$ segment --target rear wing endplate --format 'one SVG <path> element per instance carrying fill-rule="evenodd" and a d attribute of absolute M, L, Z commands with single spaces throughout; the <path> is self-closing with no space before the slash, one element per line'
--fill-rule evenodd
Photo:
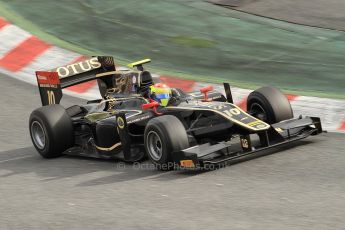
<path fill-rule="evenodd" d="M 59 67 L 50 71 L 36 71 L 36 76 L 40 93 L 42 104 L 43 106 L 51 104 L 59 104 L 62 97 L 62 89 L 71 86 L 96 79 L 106 85 L 107 88 L 110 88 L 114 86 L 114 82 L 112 80 L 113 74 L 102 75 L 102 73 L 111 72 L 116 70 L 113 57 L 109 56 L 98 56 L 79 62 L 65 66 Z"/>

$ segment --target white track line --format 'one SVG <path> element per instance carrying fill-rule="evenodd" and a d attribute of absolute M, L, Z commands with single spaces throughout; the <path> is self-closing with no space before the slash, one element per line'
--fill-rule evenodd
<path fill-rule="evenodd" d="M 1 29 L 0 30 L 0 58 L 1 58 L 7 53 L 16 47 L 31 36 L 29 33 L 13 25 L 7 25 Z"/>

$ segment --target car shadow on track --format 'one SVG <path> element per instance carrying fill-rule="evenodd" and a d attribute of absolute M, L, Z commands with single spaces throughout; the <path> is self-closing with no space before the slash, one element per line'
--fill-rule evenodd
<path fill-rule="evenodd" d="M 76 156 L 65 156 L 53 159 L 44 159 L 39 156 L 33 147 L 29 147 L 3 152 L 0 153 L 0 178 L 9 177 L 14 175 L 35 173 L 40 181 L 44 182 L 68 178 L 77 177 L 83 175 L 90 179 L 76 184 L 83 187 L 110 184 L 134 180 L 163 181 L 171 181 L 199 175 L 203 173 L 211 173 L 216 170 L 225 170 L 224 167 L 216 168 L 212 170 L 205 170 L 201 169 L 195 170 L 181 170 L 164 172 L 155 169 L 151 163 L 147 161 L 137 164 L 131 164 L 118 161 L 91 158 Z M 250 156 L 244 157 L 228 163 L 223 166 L 228 166 L 275 153 L 288 154 L 287 150 L 295 148 L 302 145 L 313 143 L 313 141 L 305 140 L 270 149 Z M 87 175 L 101 174 L 102 176 L 92 179 Z"/>
<path fill-rule="evenodd" d="M 77 176 L 85 175 L 85 179 L 89 177 L 88 175 L 98 173 L 101 175 L 109 174 L 96 179 L 91 179 L 80 183 L 79 186 L 90 186 L 104 184 L 108 184 L 141 179 L 154 180 L 173 180 L 199 174 L 196 172 L 177 173 L 172 171 L 166 172 L 156 170 L 150 162 L 146 161 L 139 164 L 130 164 L 119 161 L 67 155 L 58 158 L 50 159 L 45 159 L 41 158 L 33 147 L 27 147 L 8 151 L 0 152 L 0 178 L 9 177 L 17 175 L 34 173 L 38 179 L 44 182 L 68 178 L 79 177 Z"/>

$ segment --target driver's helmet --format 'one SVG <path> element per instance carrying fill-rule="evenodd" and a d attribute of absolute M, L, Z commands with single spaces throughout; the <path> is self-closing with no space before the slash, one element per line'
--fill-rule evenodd
<path fill-rule="evenodd" d="M 162 83 L 157 83 L 155 84 L 150 86 L 150 98 L 160 103 L 160 105 L 164 106 L 168 106 L 167 105 L 172 93 L 171 89 L 166 85 Z"/>

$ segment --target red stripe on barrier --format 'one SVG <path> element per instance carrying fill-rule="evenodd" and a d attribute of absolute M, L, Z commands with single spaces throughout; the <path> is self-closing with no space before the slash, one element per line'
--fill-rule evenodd
<path fill-rule="evenodd" d="M 296 95 L 286 94 L 286 98 L 287 97 L 289 101 L 293 101 L 297 99 L 299 97 Z"/>
<path fill-rule="evenodd" d="M 87 82 L 86 82 L 76 85 L 69 87 L 67 89 L 76 93 L 84 93 L 97 84 L 97 81 L 95 80 Z"/>
<path fill-rule="evenodd" d="M 9 24 L 6 20 L 0 17 L 0 29 L 5 26 Z"/>
<path fill-rule="evenodd" d="M 345 120 L 344 120 L 337 130 L 345 130 Z"/>
<path fill-rule="evenodd" d="M 191 80 L 188 80 L 177 78 L 165 76 L 160 76 L 160 80 L 164 83 L 168 85 L 170 87 L 175 88 L 179 88 L 183 90 L 184 91 L 188 92 L 192 91 L 195 84 L 195 81 Z"/>
<path fill-rule="evenodd" d="M 243 99 L 238 103 L 237 102 L 237 106 L 239 106 L 243 111 L 247 111 L 247 97 L 246 97 Z"/>
<path fill-rule="evenodd" d="M 15 72 L 20 70 L 26 66 L 30 63 L 38 56 L 44 52 L 51 47 L 50 45 L 37 38 L 32 36 L 20 44 L 15 48 L 8 53 L 1 59 L 0 60 L 0 65 L 8 70 Z"/>
<path fill-rule="evenodd" d="M 85 60 L 89 58 L 85 56 L 80 56 L 76 58 L 71 62 L 68 64 L 72 64 L 80 62 Z"/>
<path fill-rule="evenodd" d="M 243 98 L 238 104 L 237 102 L 237 106 L 239 106 L 242 110 L 247 111 L 247 97 Z M 286 95 L 286 96 L 289 101 L 293 101 L 297 99 L 299 97 L 296 95 Z"/>

